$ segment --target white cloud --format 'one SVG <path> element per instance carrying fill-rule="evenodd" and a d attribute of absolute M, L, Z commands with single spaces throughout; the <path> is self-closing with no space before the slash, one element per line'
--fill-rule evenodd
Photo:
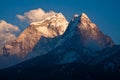
<path fill-rule="evenodd" d="M 0 21 L 0 47 L 2 47 L 2 45 L 3 45 L 7 42 L 15 39 L 17 37 L 12 33 L 17 32 L 19 31 L 19 28 L 16 26 L 6 22 L 7 21 L 1 20 Z"/>
<path fill-rule="evenodd" d="M 21 15 L 16 15 L 18 19 L 23 20 L 21 21 L 25 20 L 25 17 Z"/>
<path fill-rule="evenodd" d="M 48 12 L 46 12 L 40 8 L 37 9 L 31 10 L 27 12 L 25 12 L 23 16 L 21 15 L 17 15 L 17 18 L 23 21 L 24 20 L 26 20 L 31 23 L 32 22 L 36 22 L 41 20 L 45 18 L 54 14 L 56 13 L 52 11 Z"/>
<path fill-rule="evenodd" d="M 1 20 L 0 21 L 0 33 L 12 33 L 20 30 L 19 29 L 17 26 L 16 26 L 6 22 L 7 21 Z"/>

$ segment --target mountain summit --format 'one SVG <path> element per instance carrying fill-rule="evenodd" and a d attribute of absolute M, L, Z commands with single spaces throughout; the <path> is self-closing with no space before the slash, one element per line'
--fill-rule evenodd
<path fill-rule="evenodd" d="M 108 47 L 112 47 L 114 44 L 114 43 L 110 37 L 106 35 L 103 34 L 96 25 L 97 24 L 92 23 L 92 22 L 89 18 L 85 13 L 80 14 L 82 15 L 76 15 L 78 14 L 74 15 L 74 16 L 70 23 L 69 24 L 69 25 L 66 31 L 63 36 L 63 39 L 59 42 L 61 43 L 57 45 L 60 45 L 58 46 L 63 45 L 67 47 L 73 47 L 78 48 L 83 47 L 93 50 L 100 50 Z"/>

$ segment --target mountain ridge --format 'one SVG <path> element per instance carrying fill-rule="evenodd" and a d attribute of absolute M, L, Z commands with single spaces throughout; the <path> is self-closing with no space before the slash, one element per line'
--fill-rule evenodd
<path fill-rule="evenodd" d="M 8 79 L 5 77 L 7 75 L 9 80 L 10 79 L 14 80 L 19 79 L 30 79 L 34 80 L 35 78 L 37 79 L 50 80 L 60 80 L 58 79 L 67 80 L 92 80 L 109 80 L 114 78 L 114 80 L 119 80 L 120 78 L 119 73 L 120 75 L 120 64 L 119 60 L 120 56 L 120 45 L 115 45 L 115 44 L 110 37 L 103 34 L 99 29 L 89 18 L 84 12 L 82 15 L 74 15 L 74 17 L 69 24 L 66 30 L 60 38 L 59 37 L 60 40 L 54 49 L 50 50 L 47 54 L 41 55 L 21 63 L 6 69 L 0 70 L 0 77 L 4 79 Z M 37 23 L 32 24 L 34 25 L 40 25 L 38 21 Z M 37 50 L 40 48 L 35 48 L 35 52 Z M 93 45 L 94 41 L 96 44 L 96 46 Z M 43 36 L 43 41 L 45 41 L 44 37 Z M 89 42 L 90 46 L 86 44 L 88 44 Z M 97 49 L 95 49 L 96 47 L 97 45 Z M 39 47 L 39 42 L 38 45 Z M 90 43 L 89 41 L 90 39 Z"/>

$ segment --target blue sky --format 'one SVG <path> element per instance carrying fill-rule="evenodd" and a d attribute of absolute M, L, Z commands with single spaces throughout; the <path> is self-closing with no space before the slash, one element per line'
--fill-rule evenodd
<path fill-rule="evenodd" d="M 106 34 L 112 37 L 112 39 L 116 42 L 114 43 L 120 44 L 120 11 L 120 1 L 118 0 L 0 0 L 0 19 L 3 20 L 4 20 L 12 24 L 18 25 L 19 21 L 16 17 L 17 14 L 19 14 L 23 15 L 25 11 L 26 12 L 33 9 L 41 8 L 46 11 L 54 10 L 52 11 L 54 11 L 63 13 L 67 19 L 67 20 L 71 21 L 70 20 L 73 16 L 73 15 L 77 13 L 77 14 L 81 14 L 83 12 L 87 14 L 93 22 L 97 24 L 97 25 L 100 29 L 101 30 Z"/>

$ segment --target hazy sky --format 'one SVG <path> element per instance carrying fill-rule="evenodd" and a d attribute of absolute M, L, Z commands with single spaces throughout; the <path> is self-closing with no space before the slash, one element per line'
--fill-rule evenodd
<path fill-rule="evenodd" d="M 0 0 L 0 20 L 4 20 L 12 24 L 18 25 L 19 27 L 19 21 L 16 17 L 17 14 L 19 14 L 23 15 L 25 11 L 26 12 L 33 9 L 41 8 L 46 11 L 54 10 L 52 11 L 54 11 L 63 13 L 67 19 L 67 20 L 71 21 L 70 20 L 73 16 L 73 15 L 77 13 L 77 14 L 81 14 L 83 12 L 87 14 L 93 22 L 97 24 L 100 29 L 101 30 L 106 34 L 112 37 L 114 41 L 118 44 L 120 44 L 120 11 L 120 0 Z"/>

